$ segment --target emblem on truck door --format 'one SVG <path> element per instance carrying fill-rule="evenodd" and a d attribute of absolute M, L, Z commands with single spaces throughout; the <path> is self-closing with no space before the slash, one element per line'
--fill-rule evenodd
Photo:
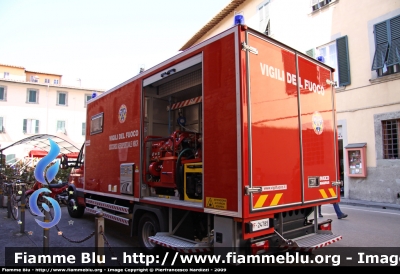
<path fill-rule="evenodd" d="M 120 123 L 124 123 L 126 119 L 127 111 L 127 109 L 125 105 L 123 103 L 119 109 L 118 118 Z"/>
<path fill-rule="evenodd" d="M 321 115 L 318 111 L 317 111 L 313 113 L 312 118 L 312 125 L 315 133 L 318 135 L 322 134 L 323 130 L 323 119 Z"/>

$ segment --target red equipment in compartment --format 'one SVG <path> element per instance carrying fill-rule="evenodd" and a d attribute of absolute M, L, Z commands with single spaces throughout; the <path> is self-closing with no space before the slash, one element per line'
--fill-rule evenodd
<path fill-rule="evenodd" d="M 151 149 L 148 166 L 148 170 L 144 171 L 145 180 L 149 186 L 156 188 L 167 188 L 176 189 L 178 188 L 177 177 L 177 167 L 181 166 L 181 161 L 185 159 L 190 159 L 200 155 L 197 151 L 200 146 L 200 134 L 191 132 L 181 131 L 174 131 L 169 137 L 151 136 L 147 136 L 145 139 L 145 143 L 151 143 Z M 146 152 L 145 152 L 144 158 L 146 162 Z M 199 163 L 202 158 L 198 158 Z"/>

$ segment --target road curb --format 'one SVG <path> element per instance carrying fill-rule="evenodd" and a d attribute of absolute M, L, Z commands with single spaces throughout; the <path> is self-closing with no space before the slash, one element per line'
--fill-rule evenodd
<path fill-rule="evenodd" d="M 353 200 L 341 199 L 340 204 L 341 205 L 350 205 L 367 207 L 372 208 L 390 209 L 395 210 L 400 210 L 400 205 L 394 204 L 380 203 L 365 201 L 357 201 Z"/>

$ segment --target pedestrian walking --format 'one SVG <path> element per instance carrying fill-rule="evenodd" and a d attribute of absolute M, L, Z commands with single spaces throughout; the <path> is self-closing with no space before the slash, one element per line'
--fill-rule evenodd
<path fill-rule="evenodd" d="M 322 218 L 323 217 L 322 212 L 321 205 L 319 205 L 318 208 L 319 217 Z"/>
<path fill-rule="evenodd" d="M 333 206 L 338 218 L 338 219 L 342 219 L 347 217 L 348 215 L 342 212 L 340 208 L 338 203 L 334 203 Z"/>
<path fill-rule="evenodd" d="M 337 215 L 338 220 L 339 219 L 342 219 L 348 217 L 348 215 L 342 212 L 340 208 L 338 203 L 333 203 L 333 206 L 335 211 Z M 321 205 L 319 205 L 318 208 L 319 217 L 321 218 L 323 217 L 322 212 Z"/>

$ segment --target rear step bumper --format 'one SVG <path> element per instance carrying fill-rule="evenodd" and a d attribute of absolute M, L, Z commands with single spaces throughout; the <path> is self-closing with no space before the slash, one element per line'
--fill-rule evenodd
<path fill-rule="evenodd" d="M 207 252 L 211 251 L 211 249 L 210 245 L 204 242 L 197 242 L 171 235 L 167 233 L 158 233 L 154 236 L 149 237 L 149 239 L 152 243 L 165 247 L 184 253 L 196 253 Z"/>
<path fill-rule="evenodd" d="M 168 233 L 158 233 L 154 236 L 149 237 L 149 239 L 152 243 L 181 252 L 186 253 L 196 253 L 207 252 L 211 251 L 211 247 L 208 243 L 202 242 L 198 242 L 192 241 L 175 236 L 171 235 Z M 290 240 L 291 244 L 284 245 L 280 246 L 282 249 L 286 249 L 307 252 L 330 245 L 342 239 L 342 236 L 325 233 L 315 233 L 307 235 L 297 238 Z"/>
<path fill-rule="evenodd" d="M 325 233 L 315 233 L 307 235 L 298 238 L 292 239 L 291 240 L 291 244 L 286 244 L 281 246 L 282 248 L 291 250 L 309 252 L 315 249 L 321 248 L 327 246 L 336 242 L 342 239 L 342 236 Z"/>

